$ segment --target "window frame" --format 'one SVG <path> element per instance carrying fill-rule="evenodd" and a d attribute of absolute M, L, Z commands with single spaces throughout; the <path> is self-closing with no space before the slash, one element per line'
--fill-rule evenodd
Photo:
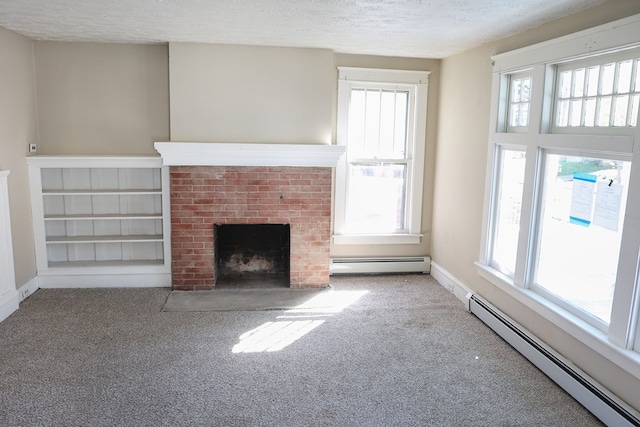
<path fill-rule="evenodd" d="M 410 111 L 414 111 L 408 119 L 408 135 L 405 159 L 400 161 L 407 163 L 407 199 L 405 203 L 405 232 L 398 233 L 362 234 L 350 234 L 346 228 L 346 219 L 349 157 L 348 152 L 340 159 L 336 168 L 333 243 L 337 245 L 368 244 L 419 244 L 421 240 L 422 212 L 422 201 L 426 135 L 428 84 L 430 71 L 417 71 L 344 67 L 338 67 L 337 135 L 336 133 L 337 145 L 348 146 L 348 117 L 351 93 L 351 89 L 364 87 L 369 88 L 410 90 Z"/>
<path fill-rule="evenodd" d="M 514 80 L 521 80 L 527 78 L 531 79 L 529 99 L 527 103 L 529 107 L 529 115 L 527 120 L 528 124 L 530 121 L 531 101 L 531 94 L 533 90 L 532 85 L 533 81 L 531 72 L 531 68 L 527 70 L 521 71 L 515 73 L 511 73 L 508 75 L 507 86 L 508 86 L 505 98 L 506 98 L 505 125 L 506 131 L 512 133 L 526 133 L 528 130 L 528 125 L 522 126 L 511 126 L 511 107 L 513 103 L 511 96 L 512 94 L 512 86 Z M 519 104 L 523 104 L 525 102 L 520 101 Z"/>
<path fill-rule="evenodd" d="M 633 73 L 640 64 L 640 48 L 630 48 L 598 55 L 593 55 L 569 61 L 565 61 L 554 65 L 557 76 L 564 71 L 573 71 L 580 68 L 587 69 L 594 66 L 601 66 L 609 63 L 613 63 L 617 65 L 620 61 L 628 59 L 632 60 L 631 81 L 631 86 L 628 93 L 630 97 L 638 93 L 634 91 Z M 582 134 L 589 135 L 593 134 L 608 135 L 633 135 L 635 128 L 628 125 L 620 126 L 609 125 L 607 126 L 587 126 L 583 125 L 575 126 L 568 125 L 564 126 L 557 126 L 557 92 L 559 89 L 559 78 L 557 78 L 554 88 L 553 111 L 551 127 L 551 133 L 558 134 Z M 615 76 L 612 93 L 607 95 L 600 94 L 600 83 L 598 86 L 598 93 L 594 96 L 590 97 L 586 95 L 577 98 L 573 96 L 566 98 L 569 101 L 576 99 L 585 100 L 591 98 L 599 100 L 603 97 L 609 96 L 613 99 L 616 95 L 615 86 L 617 83 L 617 76 Z M 630 117 L 631 111 L 627 111 L 627 117 Z M 584 120 L 584 111 L 582 111 L 582 120 Z M 585 85 L 587 78 L 585 75 Z M 631 99 L 629 102 L 631 107 Z"/>
<path fill-rule="evenodd" d="M 640 123 L 634 128 L 625 127 L 626 132 L 620 133 L 617 128 L 609 128 L 610 132 L 575 132 L 572 127 L 569 132 L 552 132 L 555 118 L 555 71 L 558 64 L 640 48 L 640 37 L 636 29 L 640 23 L 640 15 L 630 17 L 566 36 L 492 57 L 493 65 L 492 98 L 487 163 L 486 189 L 480 257 L 476 265 L 480 276 L 564 331 L 640 380 L 640 328 L 637 321 L 640 316 L 640 150 Z M 615 291 L 610 323 L 604 331 L 531 289 L 538 239 L 544 156 L 549 151 L 560 151 L 586 157 L 620 157 L 632 162 L 631 172 Z M 497 184 L 495 179 L 499 166 L 496 161 L 500 147 L 522 148 L 526 153 L 525 178 L 516 265 L 513 277 L 508 277 L 491 266 Z M 532 87 L 529 126 L 525 133 L 508 133 L 506 110 L 510 104 L 505 96 L 509 76 L 531 69 Z"/>

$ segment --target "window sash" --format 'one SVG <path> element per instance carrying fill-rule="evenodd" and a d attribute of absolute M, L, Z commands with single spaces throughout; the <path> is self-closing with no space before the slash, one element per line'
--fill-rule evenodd
<path fill-rule="evenodd" d="M 510 73 L 508 80 L 508 85 L 506 97 L 507 108 L 506 111 L 506 125 L 507 132 L 527 132 L 529 123 L 531 103 L 531 91 L 532 77 L 530 72 Z"/>
<path fill-rule="evenodd" d="M 347 145 L 347 152 L 336 169 L 334 233 L 334 244 L 412 244 L 420 242 L 424 151 L 424 144 L 426 136 L 426 113 L 428 72 L 422 72 L 395 70 L 380 70 L 339 67 L 337 138 L 338 145 Z M 358 163 L 399 164 L 406 164 L 404 222 L 404 228 L 393 231 L 367 234 L 350 234 L 347 227 L 348 192 L 351 166 Z M 351 94 L 354 89 L 391 91 L 395 93 L 406 92 L 408 97 L 406 128 L 406 146 L 402 157 L 396 154 L 390 157 L 388 151 L 378 156 L 350 150 L 347 137 L 349 132 L 348 115 L 344 113 L 349 110 Z"/>
<path fill-rule="evenodd" d="M 633 49 L 613 54 L 597 56 L 582 60 L 561 63 L 556 65 L 556 80 L 553 107 L 554 111 L 552 133 L 630 134 L 637 125 L 638 110 L 640 106 L 640 49 Z"/>

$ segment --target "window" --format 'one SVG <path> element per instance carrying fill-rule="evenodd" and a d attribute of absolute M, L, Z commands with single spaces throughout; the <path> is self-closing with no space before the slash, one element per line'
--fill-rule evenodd
<path fill-rule="evenodd" d="M 606 329 L 609 323 L 615 287 L 629 174 L 630 163 L 611 159 L 569 156 L 549 152 L 545 154 L 543 186 L 539 223 L 540 231 L 537 261 L 532 289 L 580 317 L 588 318 L 590 322 L 602 329 Z"/>
<path fill-rule="evenodd" d="M 364 69 L 339 67 L 338 106 L 338 145 L 346 145 L 346 153 L 337 168 L 336 177 L 335 244 L 388 243 L 418 243 L 420 239 L 422 196 L 422 185 L 426 123 L 427 72 Z"/>
<path fill-rule="evenodd" d="M 498 168 L 499 174 L 498 178 L 497 199 L 494 224 L 495 228 L 491 265 L 505 275 L 512 277 L 514 272 L 520 224 L 521 206 L 524 180 L 525 152 L 502 147 L 499 151 Z"/>
<path fill-rule="evenodd" d="M 637 125 L 638 112 L 640 101 L 640 75 L 639 62 L 640 52 L 624 52 L 626 53 L 594 58 L 590 60 L 564 64 L 558 66 L 557 75 L 555 129 L 584 127 L 588 128 L 601 127 L 633 127 Z"/>
<path fill-rule="evenodd" d="M 510 131 L 525 131 L 529 121 L 529 110 L 531 98 L 531 77 L 525 74 L 512 74 L 510 78 L 509 92 L 508 127 Z"/>
<path fill-rule="evenodd" d="M 600 354 L 640 378 L 640 197 L 640 129 L 637 125 L 640 112 L 640 35 L 637 31 L 640 17 L 636 16 L 587 31 L 493 57 L 494 65 L 491 124 L 489 138 L 489 167 L 483 244 L 478 265 L 482 277 Z"/>

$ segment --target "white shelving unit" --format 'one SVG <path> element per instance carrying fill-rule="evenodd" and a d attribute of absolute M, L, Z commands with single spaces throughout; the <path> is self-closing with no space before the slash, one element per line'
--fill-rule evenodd
<path fill-rule="evenodd" d="M 29 167 L 39 287 L 86 287 L 171 286 L 170 255 L 170 220 L 168 167 L 163 167 L 160 157 L 80 156 L 35 156 L 27 158 Z"/>

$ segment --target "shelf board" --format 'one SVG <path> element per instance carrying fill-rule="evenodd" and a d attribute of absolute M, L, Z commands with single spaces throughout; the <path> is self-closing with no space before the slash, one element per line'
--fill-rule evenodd
<path fill-rule="evenodd" d="M 124 243 L 137 242 L 154 242 L 163 240 L 163 235 L 110 235 L 108 236 L 50 236 L 46 238 L 46 243 L 49 244 L 83 243 L 116 243 L 120 242 Z"/>
<path fill-rule="evenodd" d="M 67 190 L 51 189 L 49 190 L 43 189 L 42 193 L 44 196 L 59 195 L 67 196 L 88 195 L 90 196 L 95 195 L 162 195 L 162 189 L 124 189 L 120 190 L 116 189 L 81 189 Z"/>
<path fill-rule="evenodd" d="M 48 268 L 74 268 L 97 267 L 126 267 L 155 266 L 160 266 L 164 265 L 164 260 L 160 259 L 161 260 L 129 260 L 123 261 L 115 260 L 93 261 L 79 261 L 57 262 L 48 262 Z"/>
<path fill-rule="evenodd" d="M 132 219 L 162 219 L 163 217 L 161 213 L 155 214 L 84 214 L 62 215 L 45 215 L 44 219 L 47 220 L 109 220 Z"/>

